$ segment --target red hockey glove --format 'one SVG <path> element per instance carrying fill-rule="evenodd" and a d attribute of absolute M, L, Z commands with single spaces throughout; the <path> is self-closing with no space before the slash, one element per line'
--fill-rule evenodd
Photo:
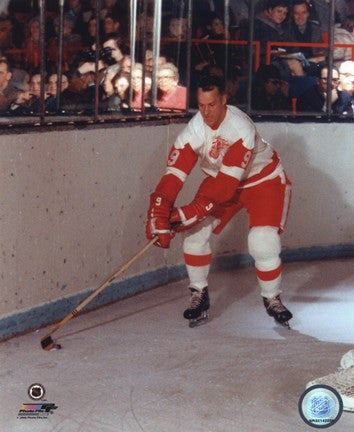
<path fill-rule="evenodd" d="M 150 199 L 150 205 L 147 216 L 146 233 L 147 238 L 151 239 L 157 235 L 159 240 L 154 244 L 163 248 L 168 248 L 170 243 L 171 238 L 175 235 L 171 231 L 171 225 L 169 221 L 172 208 L 172 204 L 170 201 L 156 193 L 152 193 Z"/>
<path fill-rule="evenodd" d="M 212 200 L 208 198 L 201 196 L 197 196 L 191 203 L 185 206 L 177 208 L 173 208 L 171 215 L 170 220 L 169 220 L 172 225 L 175 232 L 185 231 L 191 228 L 201 221 L 207 216 L 214 213 L 217 207 L 216 203 Z"/>

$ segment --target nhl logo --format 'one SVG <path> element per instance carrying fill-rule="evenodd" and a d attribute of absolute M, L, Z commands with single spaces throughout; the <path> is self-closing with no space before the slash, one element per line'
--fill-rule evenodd
<path fill-rule="evenodd" d="M 44 397 L 45 393 L 45 389 L 44 386 L 38 383 L 33 383 L 28 389 L 28 394 L 31 399 L 36 401 L 40 400 Z"/>

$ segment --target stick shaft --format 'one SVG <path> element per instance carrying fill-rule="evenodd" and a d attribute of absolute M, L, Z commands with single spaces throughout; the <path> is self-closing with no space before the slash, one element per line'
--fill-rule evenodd
<path fill-rule="evenodd" d="M 142 255 L 157 241 L 158 237 L 155 237 L 147 243 L 128 261 L 113 274 L 104 282 L 90 295 L 72 311 L 58 323 L 54 326 L 50 333 L 43 337 L 42 340 L 48 337 L 69 321 L 69 320 L 77 315 L 79 311 L 85 307 L 89 303 L 105 288 L 114 280 L 127 269 Z"/>

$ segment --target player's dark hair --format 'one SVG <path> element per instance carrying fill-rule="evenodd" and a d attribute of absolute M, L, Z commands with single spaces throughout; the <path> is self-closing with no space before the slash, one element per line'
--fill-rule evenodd
<path fill-rule="evenodd" d="M 214 75 L 202 75 L 199 80 L 199 81 L 197 85 L 198 90 L 199 88 L 203 90 L 204 91 L 210 91 L 214 89 L 215 88 L 217 88 L 220 94 L 225 94 L 225 80 L 222 78 L 218 76 Z"/>

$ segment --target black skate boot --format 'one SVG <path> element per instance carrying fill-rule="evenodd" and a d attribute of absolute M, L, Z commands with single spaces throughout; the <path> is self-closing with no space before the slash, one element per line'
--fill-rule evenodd
<path fill-rule="evenodd" d="M 288 322 L 293 316 L 292 314 L 282 303 L 279 295 L 273 298 L 267 298 L 263 297 L 263 302 L 265 307 L 268 314 L 275 319 L 275 321 L 291 329 Z"/>
<path fill-rule="evenodd" d="M 208 318 L 208 310 L 210 306 L 208 291 L 208 287 L 204 287 L 202 291 L 197 290 L 193 288 L 190 288 L 191 292 L 190 307 L 184 311 L 183 316 L 189 320 L 189 327 L 194 327 L 201 324 L 206 322 Z"/>

